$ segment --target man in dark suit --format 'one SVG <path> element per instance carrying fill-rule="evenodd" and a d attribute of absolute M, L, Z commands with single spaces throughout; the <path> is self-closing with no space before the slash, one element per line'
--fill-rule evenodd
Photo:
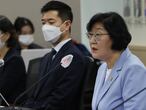
<path fill-rule="evenodd" d="M 70 36 L 71 26 L 73 18 L 72 11 L 70 7 L 66 4 L 58 1 L 51 1 L 46 4 L 46 6 L 45 4 L 41 10 L 42 16 L 42 30 L 46 41 L 51 43 L 53 47 L 52 51 L 44 56 L 41 63 L 40 68 L 40 78 L 43 78 L 40 82 L 36 87 L 34 92 L 32 96 L 28 98 L 27 103 L 26 101 L 25 106 L 39 110 L 79 110 L 79 104 L 81 95 L 81 91 L 83 84 L 85 69 L 85 61 L 84 56 L 76 47 L 72 42 Z"/>

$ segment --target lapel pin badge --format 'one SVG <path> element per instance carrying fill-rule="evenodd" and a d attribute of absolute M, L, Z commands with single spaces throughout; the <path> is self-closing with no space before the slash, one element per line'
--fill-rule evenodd
<path fill-rule="evenodd" d="M 111 77 L 110 75 L 109 80 L 112 81 L 113 79 L 112 75 Z"/>
<path fill-rule="evenodd" d="M 67 68 L 71 63 L 73 59 L 73 55 L 69 54 L 70 55 L 67 55 L 61 59 L 61 66 L 65 68 Z"/>

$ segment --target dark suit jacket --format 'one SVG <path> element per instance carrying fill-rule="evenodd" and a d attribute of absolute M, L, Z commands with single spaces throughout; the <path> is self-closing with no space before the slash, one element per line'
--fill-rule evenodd
<path fill-rule="evenodd" d="M 29 49 L 39 49 L 43 48 L 43 47 L 35 43 L 33 43 L 29 45 L 28 48 Z"/>
<path fill-rule="evenodd" d="M 99 60 L 95 60 L 88 62 L 87 67 L 88 65 L 86 72 L 85 78 L 82 91 L 80 106 L 80 110 L 92 110 L 91 103 L 92 105 L 92 97 L 93 95 L 95 82 L 97 74 L 98 69 L 100 65 L 101 64 Z"/>
<path fill-rule="evenodd" d="M 79 110 L 79 103 L 81 95 L 81 91 L 84 77 L 85 69 L 85 61 L 84 56 L 74 45 L 71 41 L 69 41 L 62 47 L 56 55 L 52 63 L 50 65 L 50 61 L 51 59 L 49 54 L 45 55 L 42 61 L 40 68 L 40 77 L 44 76 L 44 75 L 48 74 L 47 77 L 44 78 L 43 81 L 38 84 L 32 96 L 27 101 L 25 105 L 27 107 L 34 108 L 38 110 Z M 68 68 L 63 68 L 60 64 L 61 59 L 67 55 L 73 55 L 73 59 L 71 63 Z"/>
<path fill-rule="evenodd" d="M 22 57 L 20 56 L 18 51 L 15 50 L 17 49 L 10 49 L 7 53 L 4 58 L 4 64 L 5 62 L 4 66 L 0 67 L 0 94 L 1 92 L 4 97 L 5 97 L 8 102 L 12 104 L 17 96 L 23 91 L 25 90 L 25 84 L 26 76 L 25 67 Z"/>
<path fill-rule="evenodd" d="M 74 45 L 86 56 L 91 56 L 89 57 L 93 56 L 91 54 L 86 47 L 86 45 L 85 47 L 82 43 L 78 43 L 74 41 L 73 40 Z"/>

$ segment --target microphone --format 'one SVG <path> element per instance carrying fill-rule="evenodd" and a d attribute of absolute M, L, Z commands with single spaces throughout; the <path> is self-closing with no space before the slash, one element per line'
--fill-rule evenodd
<path fill-rule="evenodd" d="M 0 96 L 4 102 L 5 102 L 7 106 L 11 106 L 9 104 L 2 94 L 0 92 Z"/>
<path fill-rule="evenodd" d="M 17 102 L 17 101 L 21 99 L 21 97 L 22 97 L 32 89 L 44 79 L 51 73 L 55 71 L 57 67 L 58 69 L 61 65 L 60 64 L 58 65 L 54 68 L 52 69 L 42 77 L 37 81 L 31 85 L 31 86 L 19 95 L 15 100 L 13 104 L 14 107 L 15 105 Z"/>
<path fill-rule="evenodd" d="M 126 102 L 128 101 L 142 92 L 146 89 L 146 87 L 142 89 L 131 96 L 122 102 L 112 109 L 112 110 L 116 110 L 116 108 L 120 107 L 122 105 Z"/>
<path fill-rule="evenodd" d="M 2 59 L 0 59 L 0 66 L 1 68 L 4 64 L 4 60 Z"/>
<path fill-rule="evenodd" d="M 67 68 L 71 63 L 73 59 L 73 55 L 69 54 L 70 55 L 67 55 L 61 59 L 61 62 L 47 73 L 37 81 L 34 83 L 27 89 L 18 96 L 15 100 L 13 104 L 13 109 L 15 106 L 15 105 L 17 102 L 19 100 L 27 93 L 32 89 L 44 79 L 51 73 L 55 71 L 57 71 L 55 70 L 61 66 L 63 70 L 64 69 Z"/>

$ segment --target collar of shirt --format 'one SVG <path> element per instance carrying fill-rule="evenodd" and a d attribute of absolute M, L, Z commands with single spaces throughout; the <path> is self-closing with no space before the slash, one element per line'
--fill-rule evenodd
<path fill-rule="evenodd" d="M 72 39 L 70 38 L 68 39 L 67 39 L 61 42 L 54 47 L 54 48 L 56 51 L 57 53 L 61 48 L 61 47 L 69 41 Z"/>
<path fill-rule="evenodd" d="M 105 79 L 105 83 L 106 82 L 111 73 L 111 70 L 113 69 L 109 69 L 107 68 Z"/>

